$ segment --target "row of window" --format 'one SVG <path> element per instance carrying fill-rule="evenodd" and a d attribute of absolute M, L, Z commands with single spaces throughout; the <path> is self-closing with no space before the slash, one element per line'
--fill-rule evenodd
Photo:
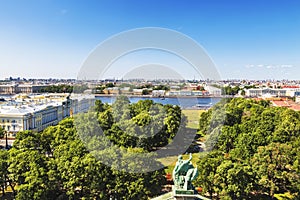
<path fill-rule="evenodd" d="M 17 123 L 17 120 L 14 120 L 14 119 L 10 121 L 10 119 L 3 119 L 1 120 L 3 124 L 4 123 L 6 122 L 9 123 L 9 122 L 13 123 Z M 19 122 L 20 123 L 21 123 L 20 119 Z"/>
<path fill-rule="evenodd" d="M 57 117 L 57 112 L 50 112 L 52 113 L 47 113 L 44 117 L 43 115 L 42 124 L 50 123 L 49 122 L 57 120 L 58 116 Z"/>
<path fill-rule="evenodd" d="M 8 126 L 2 125 L 2 129 L 4 130 L 11 131 L 16 131 L 17 125 L 11 125 L 13 126 L 7 125 Z M 11 130 L 11 128 L 12 128 L 12 129 Z"/>
<path fill-rule="evenodd" d="M 8 133 L 8 135 L 6 136 L 11 137 L 16 137 L 16 133 Z"/>

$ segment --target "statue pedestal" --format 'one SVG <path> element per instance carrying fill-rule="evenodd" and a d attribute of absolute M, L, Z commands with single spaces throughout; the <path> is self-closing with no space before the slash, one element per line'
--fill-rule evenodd
<path fill-rule="evenodd" d="M 195 199 L 200 200 L 211 200 L 200 195 L 194 194 L 191 195 L 187 194 L 176 194 L 178 195 L 173 195 L 173 197 L 169 199 L 173 199 L 172 198 L 175 200 L 197 200 Z"/>
<path fill-rule="evenodd" d="M 175 197 L 176 194 L 177 195 L 194 195 L 194 190 L 184 190 L 177 189 L 173 190 L 174 192 L 173 191 Z"/>
<path fill-rule="evenodd" d="M 174 200 L 195 200 L 196 197 L 194 196 L 187 196 L 181 195 L 183 196 L 178 196 L 174 197 Z"/>
<path fill-rule="evenodd" d="M 195 198 L 194 194 L 194 190 L 187 190 L 179 189 L 175 189 L 174 185 L 173 188 L 173 196 L 175 200 L 194 200 Z"/>
<path fill-rule="evenodd" d="M 174 200 L 195 200 L 196 196 L 195 198 L 195 195 L 189 195 L 183 194 L 181 195 L 175 195 L 173 196 Z"/>
<path fill-rule="evenodd" d="M 211 200 L 198 194 L 174 194 L 174 189 L 173 192 L 170 192 L 155 198 L 151 199 L 152 200 Z"/>
<path fill-rule="evenodd" d="M 209 199 L 204 197 L 198 194 L 197 193 L 196 195 L 194 190 L 189 190 L 175 189 L 175 186 L 173 186 L 172 189 L 173 193 L 172 191 L 172 198 L 168 198 L 170 199 L 179 200 L 193 200 L 198 199 L 207 200 L 211 200 Z"/>

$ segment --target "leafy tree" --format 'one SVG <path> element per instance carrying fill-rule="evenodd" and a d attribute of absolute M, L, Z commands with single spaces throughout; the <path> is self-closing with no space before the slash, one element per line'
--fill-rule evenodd
<path fill-rule="evenodd" d="M 108 82 L 110 83 L 106 83 L 105 85 L 107 89 L 108 88 L 115 87 L 114 83 Z"/>
<path fill-rule="evenodd" d="M 0 184 L 2 192 L 2 196 L 5 196 L 5 191 L 8 185 L 9 185 L 13 192 L 14 194 L 15 192 L 15 184 L 14 184 L 9 176 L 8 168 L 9 166 L 9 152 L 6 150 L 0 150 Z"/>
<path fill-rule="evenodd" d="M 89 154 L 83 145 L 81 141 L 77 140 L 59 146 L 54 152 L 54 156 L 55 158 L 54 163 L 57 169 L 56 173 L 61 174 L 59 178 L 54 176 L 53 179 L 57 179 L 57 182 L 60 182 L 63 189 L 70 198 L 74 198 L 78 196 L 83 197 L 93 198 L 101 196 L 103 199 L 108 198 L 108 191 L 109 181 L 110 181 L 109 177 L 111 173 L 109 169 L 103 165 L 99 163 L 96 159 Z M 51 174 L 55 175 L 54 173 Z"/>
<path fill-rule="evenodd" d="M 205 91 L 205 88 L 203 86 L 199 86 L 199 84 L 196 89 L 196 90 Z"/>
<path fill-rule="evenodd" d="M 98 94 L 104 94 L 104 92 L 105 86 L 103 85 L 99 85 L 101 86 L 97 86 L 97 87 L 93 89 L 93 93 Z"/>
<path fill-rule="evenodd" d="M 242 90 L 241 93 L 242 96 L 245 96 L 246 94 L 245 90 Z"/>
<path fill-rule="evenodd" d="M 41 89 L 37 92 L 41 92 L 56 93 L 71 93 L 73 92 L 80 93 L 89 88 L 85 85 L 75 85 L 75 86 L 64 84 L 60 84 L 62 85 L 51 85 Z"/>
<path fill-rule="evenodd" d="M 218 192 L 218 189 L 216 181 L 217 169 L 218 167 L 222 162 L 224 158 L 222 153 L 218 151 L 213 151 L 209 153 L 209 154 L 202 158 L 200 160 L 197 164 L 199 175 L 197 179 L 196 178 L 194 186 L 195 185 L 201 186 L 203 189 L 203 193 L 207 192 L 210 196 L 211 199 L 215 193 Z"/>
<path fill-rule="evenodd" d="M 112 116 L 112 111 L 109 109 L 108 109 L 104 111 L 100 113 L 99 112 L 98 118 L 99 124 L 102 129 L 103 131 L 104 129 L 104 131 L 109 129 L 113 127 L 112 126 L 114 122 L 113 115 Z"/>
<path fill-rule="evenodd" d="M 226 153 L 229 153 L 229 151 L 235 148 L 235 141 L 236 141 L 239 134 L 240 133 L 239 126 L 235 125 L 233 126 L 223 126 L 222 129 L 220 136 L 219 136 L 216 148 L 220 149 L 221 150 Z"/>
<path fill-rule="evenodd" d="M 273 140 L 277 142 L 281 142 L 283 143 L 289 141 L 296 140 L 300 135 L 300 113 L 296 111 L 290 109 L 286 109 L 279 113 L 278 119 L 280 122 L 276 127 L 273 134 Z"/>
<path fill-rule="evenodd" d="M 43 154 L 41 154 L 38 150 L 30 149 L 16 149 L 12 148 L 10 151 L 10 165 L 8 170 L 12 175 L 14 182 L 18 184 L 16 199 L 53 199 L 52 192 L 53 187 L 49 183 L 47 175 L 47 163 L 46 165 L 47 157 Z"/>
<path fill-rule="evenodd" d="M 150 94 L 150 91 L 147 89 L 143 89 L 142 91 L 142 95 L 146 95 Z"/>
<path fill-rule="evenodd" d="M 95 103 L 95 109 L 94 110 L 98 113 L 103 112 L 105 110 L 104 105 L 101 100 L 96 100 Z"/>
<path fill-rule="evenodd" d="M 252 183 L 254 178 L 252 170 L 250 165 L 245 164 L 241 164 L 238 162 L 234 162 L 230 160 L 226 159 L 221 164 L 217 169 L 215 179 L 216 177 L 216 184 L 218 185 L 219 193 L 223 196 L 228 196 L 232 199 L 236 199 L 247 198 L 248 194 L 252 191 Z"/>
<path fill-rule="evenodd" d="M 154 86 L 153 89 L 154 90 L 166 90 L 166 91 L 170 90 L 170 87 L 165 85 L 156 85 L 158 86 Z"/>
<path fill-rule="evenodd" d="M 211 114 L 212 110 L 207 110 L 209 111 L 203 112 L 201 113 L 199 121 L 199 127 L 198 131 L 199 135 L 203 137 L 204 136 L 208 133 L 209 124 L 211 116 Z"/>
<path fill-rule="evenodd" d="M 239 93 L 237 92 L 241 89 L 237 86 L 233 87 L 229 86 L 226 86 L 222 88 L 222 94 L 225 95 L 235 95 Z"/>
<path fill-rule="evenodd" d="M 287 144 L 271 143 L 270 145 L 264 146 L 259 147 L 257 153 L 252 157 L 253 169 L 255 170 L 258 180 L 258 184 L 261 191 L 266 192 L 272 197 L 273 197 L 275 193 L 281 193 L 284 191 L 291 191 L 291 179 L 294 177 L 300 177 L 292 167 L 293 165 L 293 161 L 292 146 Z"/>
<path fill-rule="evenodd" d="M 165 182 L 163 166 L 155 160 L 155 154 L 151 152 L 153 148 L 162 146 L 168 143 L 184 123 L 185 119 L 178 106 L 156 104 L 151 101 L 143 101 L 131 105 L 127 97 L 119 97 L 112 106 L 104 105 L 99 101 L 96 106 L 96 111 L 78 114 L 72 118 L 66 118 L 57 125 L 46 128 L 43 132 L 23 131 L 18 133 L 13 148 L 0 154 L 0 183 L 3 191 L 8 182 L 13 188 L 17 183 L 15 199 L 108 199 L 112 198 L 123 199 L 147 199 L 160 193 L 162 186 Z M 137 173 L 133 174 L 123 171 L 119 171 L 117 167 L 139 171 L 148 173 Z M 108 158 L 107 154 L 113 156 L 112 168 L 105 165 Z M 152 168 L 161 169 L 151 172 L 147 172 Z M 146 153 L 147 157 L 138 155 L 145 155 L 135 153 Z M 116 158 L 122 158 L 125 162 L 121 162 Z"/>
<path fill-rule="evenodd" d="M 129 98 L 125 96 L 118 96 L 112 106 L 112 114 L 115 122 L 116 121 L 120 121 L 122 117 L 126 119 L 128 119 L 130 118 L 130 114 L 128 116 L 128 113 L 130 113 L 130 102 Z"/>
<path fill-rule="evenodd" d="M 0 138 L 3 138 L 5 134 L 5 130 L 3 130 L 3 129 L 0 125 Z"/>
<path fill-rule="evenodd" d="M 271 107 L 270 101 L 260 101 L 238 98 L 234 98 L 219 103 L 207 112 L 203 113 L 200 118 L 199 133 L 208 135 L 207 139 L 205 143 L 212 151 L 198 163 L 199 170 L 202 175 L 197 182 L 203 187 L 203 191 L 209 193 L 211 197 L 219 197 L 226 199 L 248 199 L 252 198 L 256 199 L 271 198 L 282 196 L 293 196 L 296 200 L 299 196 L 300 156 L 300 144 L 299 140 L 300 134 L 300 122 L 299 112 L 286 108 Z M 225 117 L 222 124 L 222 115 Z"/>
<path fill-rule="evenodd" d="M 137 147 L 142 148 L 148 151 L 152 151 L 153 148 L 164 146 L 175 136 L 180 126 L 184 126 L 186 119 L 182 116 L 180 107 L 176 106 L 156 104 L 151 100 L 146 100 L 131 104 L 127 97 L 120 96 L 116 99 L 111 108 L 98 114 L 98 119 L 105 134 L 115 144 L 119 146 L 130 147 Z"/>

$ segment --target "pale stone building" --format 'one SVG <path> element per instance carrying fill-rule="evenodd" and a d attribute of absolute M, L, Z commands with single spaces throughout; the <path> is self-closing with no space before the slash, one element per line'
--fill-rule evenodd
<path fill-rule="evenodd" d="M 76 95 L 78 96 L 69 96 L 66 94 L 48 94 L 46 95 L 39 95 L 27 96 L 26 99 L 23 95 L 22 100 L 19 100 L 20 96 L 15 96 L 13 100 L 6 103 L 2 103 L 0 106 L 0 125 L 7 134 L 8 138 L 14 138 L 19 131 L 30 130 L 36 131 L 38 132 L 43 130 L 49 126 L 58 124 L 61 120 L 74 114 L 81 112 L 87 112 L 95 103 L 95 98 L 92 96 L 83 95 L 85 96 Z"/>

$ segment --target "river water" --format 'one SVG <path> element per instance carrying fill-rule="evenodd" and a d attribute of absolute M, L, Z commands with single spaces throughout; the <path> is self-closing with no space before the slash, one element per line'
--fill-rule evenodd
<path fill-rule="evenodd" d="M 144 100 L 148 99 L 152 100 L 156 103 L 160 103 L 164 105 L 166 104 L 177 105 L 184 109 L 206 109 L 214 105 L 219 102 L 222 99 L 218 97 L 174 97 L 170 98 L 148 97 L 144 97 L 140 96 L 142 97 L 128 97 L 131 103 L 135 103 L 139 101 L 140 100 Z M 115 101 L 116 97 L 114 96 L 96 96 L 95 98 L 100 100 L 104 103 L 112 104 Z M 0 95 L 0 99 L 3 98 L 7 98 L 13 96 L 11 95 Z"/>
<path fill-rule="evenodd" d="M 177 105 L 185 109 L 204 109 L 208 108 L 212 106 L 221 100 L 221 98 L 201 97 L 180 97 L 176 98 L 172 97 L 173 98 L 167 98 L 149 97 L 129 97 L 129 99 L 131 103 L 135 103 L 141 100 L 149 99 L 154 101 L 156 103 L 160 103 L 164 105 L 166 104 Z M 116 97 L 104 96 L 98 96 L 95 98 L 100 100 L 104 103 L 106 103 L 110 104 L 114 102 Z"/>

